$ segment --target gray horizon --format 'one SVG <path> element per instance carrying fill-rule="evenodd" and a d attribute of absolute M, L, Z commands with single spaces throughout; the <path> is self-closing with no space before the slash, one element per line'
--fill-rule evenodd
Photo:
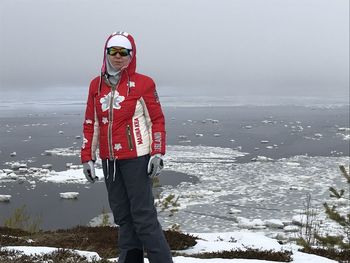
<path fill-rule="evenodd" d="M 341 97 L 349 97 L 349 1 L 345 0 L 233 0 L 211 1 L 207 0 L 179 1 L 166 2 L 159 0 L 144 2 L 137 0 L 122 2 L 107 0 L 100 1 L 94 0 L 45 0 L 26 1 L 16 0 L 1 0 L 0 5 L 0 92 L 39 93 L 61 87 L 84 87 L 88 88 L 90 80 L 99 74 L 102 60 L 103 45 L 107 36 L 114 31 L 123 30 L 133 34 L 137 47 L 137 71 L 152 77 L 163 94 L 188 95 L 245 96 L 258 95 Z"/>

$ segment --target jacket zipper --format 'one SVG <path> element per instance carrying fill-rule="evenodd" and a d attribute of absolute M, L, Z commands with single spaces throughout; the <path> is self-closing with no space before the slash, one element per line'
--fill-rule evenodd
<path fill-rule="evenodd" d="M 128 145 L 130 150 L 133 150 L 133 145 L 131 133 L 131 129 L 129 125 L 127 125 L 127 133 Z"/>
<path fill-rule="evenodd" d="M 112 135 L 113 117 L 113 107 L 114 97 L 116 86 L 112 85 L 112 92 L 110 100 L 109 111 L 109 118 L 108 135 L 108 141 L 110 160 L 114 159 L 114 155 L 112 141 Z"/>

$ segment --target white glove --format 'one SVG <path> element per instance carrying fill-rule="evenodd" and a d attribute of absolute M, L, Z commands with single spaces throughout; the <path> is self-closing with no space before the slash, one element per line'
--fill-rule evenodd
<path fill-rule="evenodd" d="M 149 177 L 152 178 L 159 175 L 164 166 L 162 156 L 161 154 L 156 154 L 152 156 L 151 156 L 149 161 L 147 170 L 148 174 Z"/>
<path fill-rule="evenodd" d="M 99 179 L 95 174 L 95 170 L 94 163 L 93 161 L 91 161 L 83 163 L 83 172 L 87 180 L 91 183 L 93 183 Z"/>

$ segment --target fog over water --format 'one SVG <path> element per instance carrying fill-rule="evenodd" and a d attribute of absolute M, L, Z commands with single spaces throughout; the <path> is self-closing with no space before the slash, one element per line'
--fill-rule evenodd
<path fill-rule="evenodd" d="M 75 89 L 86 89 L 91 78 L 99 74 L 102 58 L 102 50 L 105 39 L 111 32 L 122 30 L 130 32 L 135 38 L 138 49 L 138 71 L 153 77 L 158 85 L 160 94 L 183 95 L 271 95 L 286 96 L 349 97 L 349 0 L 225 0 L 215 1 L 204 0 L 150 1 L 132 0 L 128 1 L 94 0 L 38 0 L 34 1 L 12 0 L 1 0 L 0 8 L 0 92 L 10 91 L 18 93 L 44 91 L 49 94 L 53 90 L 58 93 L 63 87 Z"/>

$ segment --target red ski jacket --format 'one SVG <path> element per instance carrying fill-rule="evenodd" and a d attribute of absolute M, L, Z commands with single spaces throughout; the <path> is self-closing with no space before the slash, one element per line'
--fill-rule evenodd
<path fill-rule="evenodd" d="M 133 37 L 129 34 L 123 32 L 119 32 L 111 35 L 107 40 L 104 51 L 104 57 L 101 71 L 101 75 L 93 79 L 90 84 L 89 93 L 86 107 L 85 120 L 83 126 L 83 132 L 84 136 L 81 151 L 81 160 L 83 163 L 92 160 L 96 160 L 96 151 L 99 147 L 99 155 L 101 159 L 129 159 L 148 154 L 153 155 L 159 153 L 165 155 L 166 137 L 164 117 L 156 90 L 154 81 L 149 77 L 135 72 L 136 68 L 136 47 Z M 106 75 L 106 46 L 109 39 L 116 34 L 120 34 L 128 38 L 132 45 L 132 49 L 131 60 L 129 64 L 121 73 L 119 83 L 115 86 L 111 85 L 107 80 Z"/>

